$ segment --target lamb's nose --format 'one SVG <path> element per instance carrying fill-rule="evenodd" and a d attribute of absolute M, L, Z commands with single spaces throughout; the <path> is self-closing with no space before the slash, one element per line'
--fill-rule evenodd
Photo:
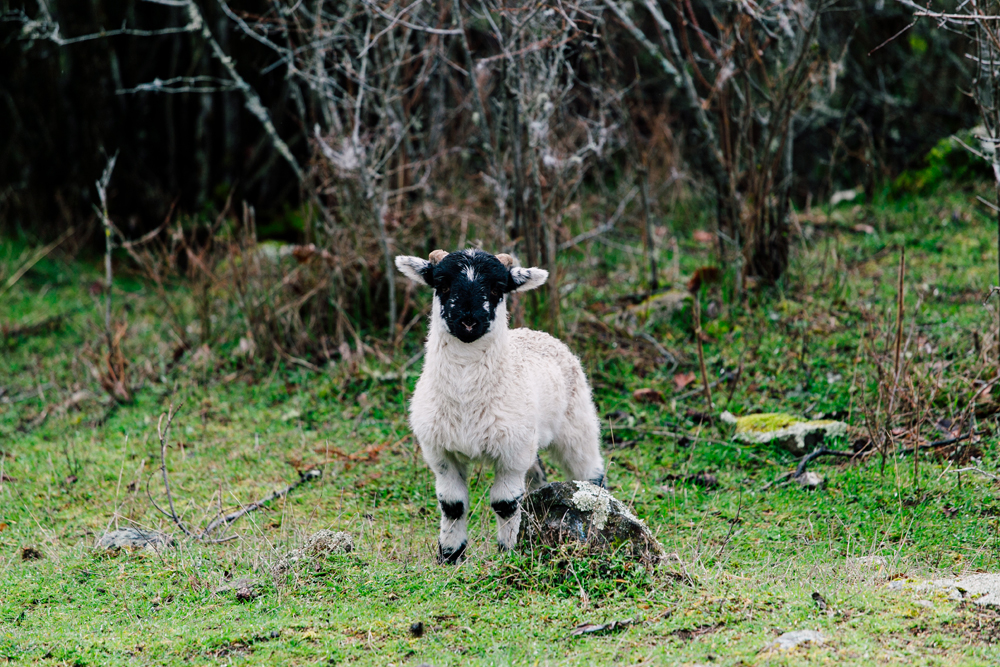
<path fill-rule="evenodd" d="M 464 320 L 460 322 L 462 325 L 468 332 L 472 331 L 474 327 L 474 323 L 470 323 Z"/>

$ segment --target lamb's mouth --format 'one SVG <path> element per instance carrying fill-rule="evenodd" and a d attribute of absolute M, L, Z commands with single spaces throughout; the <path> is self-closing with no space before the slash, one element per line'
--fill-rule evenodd
<path fill-rule="evenodd" d="M 469 323 L 461 322 L 448 323 L 449 333 L 456 338 L 465 343 L 470 343 L 475 341 L 482 337 L 487 332 L 488 327 L 478 322 Z"/>

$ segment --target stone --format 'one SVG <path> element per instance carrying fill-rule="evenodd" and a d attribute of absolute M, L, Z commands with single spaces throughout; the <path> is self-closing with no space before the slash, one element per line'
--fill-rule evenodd
<path fill-rule="evenodd" d="M 978 605 L 1000 608 L 1000 573 L 982 573 L 961 578 L 956 581 L 956 586 L 962 593 L 964 599 L 969 600 Z"/>
<path fill-rule="evenodd" d="M 133 550 L 147 548 L 157 551 L 161 548 L 171 546 L 176 542 L 167 535 L 156 531 L 143 530 L 133 527 L 127 527 L 104 533 L 98 540 L 95 547 L 112 551 L 117 551 L 123 548 Z"/>
<path fill-rule="evenodd" d="M 942 597 L 954 601 L 962 601 L 963 593 L 955 580 L 949 579 L 921 580 L 906 580 L 900 579 L 887 583 L 887 589 L 898 591 L 911 591 L 923 596 L 934 597 Z"/>
<path fill-rule="evenodd" d="M 891 590 L 902 591 L 909 591 L 926 596 L 944 598 L 954 601 L 969 601 L 979 606 L 1000 608 L 1000 573 L 979 573 L 955 579 L 913 580 L 899 580 L 891 582 L 886 586 Z"/>
<path fill-rule="evenodd" d="M 844 436 L 847 432 L 847 425 L 843 422 L 831 420 L 807 420 L 784 413 L 765 413 L 753 414 L 737 417 L 727 411 L 721 414 L 722 421 L 736 427 L 733 439 L 748 444 L 773 444 L 783 448 L 798 456 L 802 456 L 812 451 L 830 437 Z"/>
<path fill-rule="evenodd" d="M 290 552 L 287 556 L 279 560 L 272 569 L 276 575 L 286 574 L 298 564 L 315 561 L 339 553 L 351 553 L 354 548 L 352 534 L 341 531 L 332 531 L 324 529 L 316 532 L 308 538 L 303 546 Z"/>
<path fill-rule="evenodd" d="M 813 630 L 800 630 L 785 633 L 781 635 L 765 647 L 764 651 L 786 651 L 791 650 L 806 644 L 813 644 L 820 645 L 824 643 L 825 639 L 821 633 Z"/>
<path fill-rule="evenodd" d="M 808 471 L 794 478 L 795 480 L 801 487 L 809 489 L 814 489 L 822 487 L 825 483 L 825 479 L 820 475 L 814 472 Z"/>
<path fill-rule="evenodd" d="M 577 543 L 586 547 L 590 553 L 600 553 L 612 551 L 626 544 L 631 556 L 642 563 L 657 564 L 664 558 L 664 550 L 644 522 L 634 516 L 624 503 L 614 498 L 608 490 L 585 481 L 550 483 L 532 492 L 524 500 L 519 543 L 524 549 L 536 546 L 556 547 L 568 543 Z"/>

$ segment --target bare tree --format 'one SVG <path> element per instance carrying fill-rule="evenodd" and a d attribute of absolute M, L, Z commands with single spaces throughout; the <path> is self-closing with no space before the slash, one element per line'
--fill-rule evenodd
<path fill-rule="evenodd" d="M 982 123 L 976 132 L 979 145 L 975 147 L 964 144 L 967 149 L 990 164 L 994 175 L 994 202 L 978 199 L 994 211 L 997 220 L 998 286 L 991 287 L 989 296 L 1000 292 L 1000 0 L 970 0 L 961 3 L 952 11 L 931 10 L 929 2 L 927 7 L 922 7 L 911 0 L 898 0 L 901 4 L 914 10 L 915 21 L 924 18 L 933 20 L 939 28 L 964 34 L 969 38 L 970 50 L 964 56 L 973 64 L 969 93 L 976 103 Z M 1000 333 L 998 333 L 998 364 L 1000 364 Z M 998 332 L 1000 332 L 1000 308 L 998 308 Z"/>
<path fill-rule="evenodd" d="M 705 161 L 717 193 L 720 248 L 728 244 L 738 249 L 737 288 L 741 290 L 744 275 L 772 282 L 781 276 L 788 264 L 788 228 L 789 195 L 794 173 L 792 158 L 796 124 L 821 90 L 812 84 L 818 81 L 817 66 L 825 56 L 815 43 L 820 19 L 831 3 L 821 0 L 785 0 L 768 4 L 678 0 L 665 9 L 655 0 L 644 0 L 644 7 L 659 32 L 654 40 L 646 35 L 623 7 L 612 0 L 604 0 L 616 17 L 672 78 L 684 95 L 705 148 Z"/>

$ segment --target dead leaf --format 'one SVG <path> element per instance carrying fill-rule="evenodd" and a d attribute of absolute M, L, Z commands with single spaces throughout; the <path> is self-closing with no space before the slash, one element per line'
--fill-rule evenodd
<path fill-rule="evenodd" d="M 697 292 L 703 284 L 710 284 L 718 282 L 721 277 L 721 272 L 717 267 L 705 266 L 697 269 L 687 283 L 687 289 L 693 293 Z"/>
<path fill-rule="evenodd" d="M 10 526 L 5 522 L 0 522 L 0 532 L 2 532 L 8 528 Z"/>
<path fill-rule="evenodd" d="M 710 232 L 703 230 L 694 230 L 692 237 L 696 242 L 703 244 L 710 244 L 714 243 L 716 239 L 716 235 Z"/>
<path fill-rule="evenodd" d="M 696 374 L 692 372 L 690 373 L 683 373 L 675 374 L 672 380 L 676 390 L 680 391 L 693 382 L 696 378 Z"/>
<path fill-rule="evenodd" d="M 664 401 L 662 394 L 657 390 L 649 388 L 643 388 L 633 391 L 633 399 L 638 402 L 643 403 L 663 403 Z"/>
<path fill-rule="evenodd" d="M 875 234 L 875 229 L 870 225 L 862 223 L 859 223 L 852 226 L 852 231 L 869 235 Z"/>

